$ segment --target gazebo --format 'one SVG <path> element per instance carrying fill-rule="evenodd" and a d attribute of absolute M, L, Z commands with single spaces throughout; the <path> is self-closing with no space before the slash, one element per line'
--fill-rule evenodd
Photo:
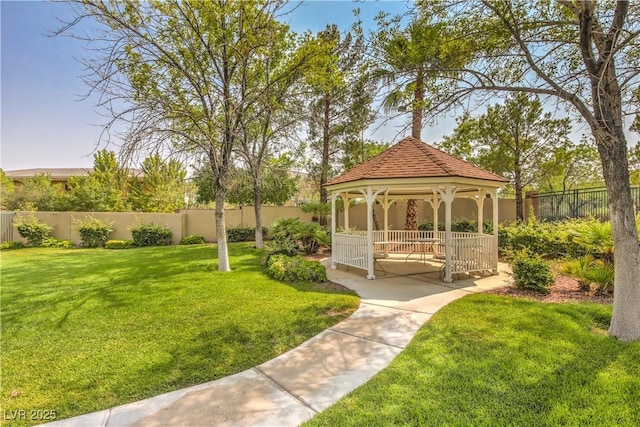
<path fill-rule="evenodd" d="M 325 186 L 329 193 L 331 204 L 332 268 L 340 264 L 366 270 L 368 279 L 375 279 L 375 261 L 394 253 L 405 253 L 419 250 L 423 256 L 429 251 L 432 260 L 441 262 L 444 281 L 450 283 L 454 274 L 489 271 L 496 275 L 498 264 L 498 205 L 497 192 L 508 180 L 448 154 L 412 137 L 407 137 L 385 151 L 328 182 Z M 388 209 L 397 200 L 422 199 L 433 207 L 433 230 L 389 230 Z M 451 231 L 452 204 L 456 198 L 470 198 L 476 201 L 478 229 L 475 233 Z M 365 199 L 367 215 L 367 230 L 350 230 L 349 225 L 349 202 L 354 199 Z M 493 235 L 483 233 L 483 217 L 484 203 L 489 198 L 492 204 Z M 380 203 L 384 214 L 384 226 L 382 230 L 373 230 L 373 211 L 376 200 Z M 338 233 L 336 219 L 336 201 L 339 196 L 344 202 L 344 229 Z M 438 231 L 438 209 L 443 202 L 445 207 L 445 231 Z"/>

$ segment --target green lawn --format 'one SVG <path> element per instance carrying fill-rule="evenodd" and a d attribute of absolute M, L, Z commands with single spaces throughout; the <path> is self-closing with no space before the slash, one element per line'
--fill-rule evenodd
<path fill-rule="evenodd" d="M 609 306 L 594 304 L 548 304 L 493 295 L 473 295 L 454 302 L 441 310 L 422 328 L 408 347 L 384 370 L 367 383 L 309 422 L 309 426 L 376 426 L 399 425 L 432 426 L 450 425 L 467 426 L 615 426 L 640 426 L 640 343 L 622 343 L 605 335 L 612 310 Z"/>
<path fill-rule="evenodd" d="M 18 410 L 56 410 L 59 419 L 130 402 L 236 373 L 270 359 L 294 347 L 352 313 L 360 302 L 355 295 L 320 290 L 310 285 L 286 285 L 270 279 L 261 264 L 263 253 L 243 243 L 230 245 L 232 273 L 218 273 L 216 247 L 211 245 L 141 248 L 121 251 L 34 249 L 1 252 L 1 310 L 2 334 L 1 351 L 2 373 L 1 396 L 3 414 Z"/>

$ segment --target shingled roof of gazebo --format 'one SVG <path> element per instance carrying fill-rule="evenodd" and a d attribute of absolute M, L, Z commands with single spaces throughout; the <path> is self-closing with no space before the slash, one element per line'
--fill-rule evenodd
<path fill-rule="evenodd" d="M 351 169 L 330 181 L 325 185 L 332 185 L 366 179 L 415 178 L 459 177 L 502 182 L 508 182 L 505 178 L 478 167 L 435 148 L 413 137 L 406 137 L 380 154 Z"/>

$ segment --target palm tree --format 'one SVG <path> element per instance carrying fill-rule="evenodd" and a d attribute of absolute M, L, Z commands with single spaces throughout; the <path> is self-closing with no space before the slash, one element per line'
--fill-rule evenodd
<path fill-rule="evenodd" d="M 386 113 L 393 111 L 411 111 L 411 136 L 420 140 L 423 123 L 423 112 L 426 108 L 425 95 L 427 79 L 435 79 L 445 68 L 449 69 L 461 62 L 466 50 L 460 45 L 453 45 L 461 42 L 448 38 L 441 25 L 433 24 L 416 17 L 404 30 L 395 27 L 391 29 L 388 23 L 381 22 L 383 28 L 374 44 L 376 55 L 383 64 L 373 72 L 373 76 L 389 89 L 382 104 Z M 409 199 L 407 205 L 405 230 L 417 230 L 417 200 Z"/>

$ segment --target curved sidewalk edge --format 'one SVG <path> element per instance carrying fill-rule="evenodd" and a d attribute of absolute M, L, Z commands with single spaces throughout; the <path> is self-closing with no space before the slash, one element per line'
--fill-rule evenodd
<path fill-rule="evenodd" d="M 357 291 L 361 297 L 360 307 L 353 315 L 286 353 L 255 367 L 228 377 L 113 408 L 46 424 L 51 427 L 216 425 L 221 426 L 296 426 L 309 419 L 367 381 L 390 363 L 410 341 L 421 326 L 441 307 L 465 295 L 504 285 L 504 275 L 471 281 L 463 281 L 449 285 L 435 281 L 430 282 L 410 277 L 398 277 L 373 281 L 342 271 L 328 269 L 329 279 Z"/>

